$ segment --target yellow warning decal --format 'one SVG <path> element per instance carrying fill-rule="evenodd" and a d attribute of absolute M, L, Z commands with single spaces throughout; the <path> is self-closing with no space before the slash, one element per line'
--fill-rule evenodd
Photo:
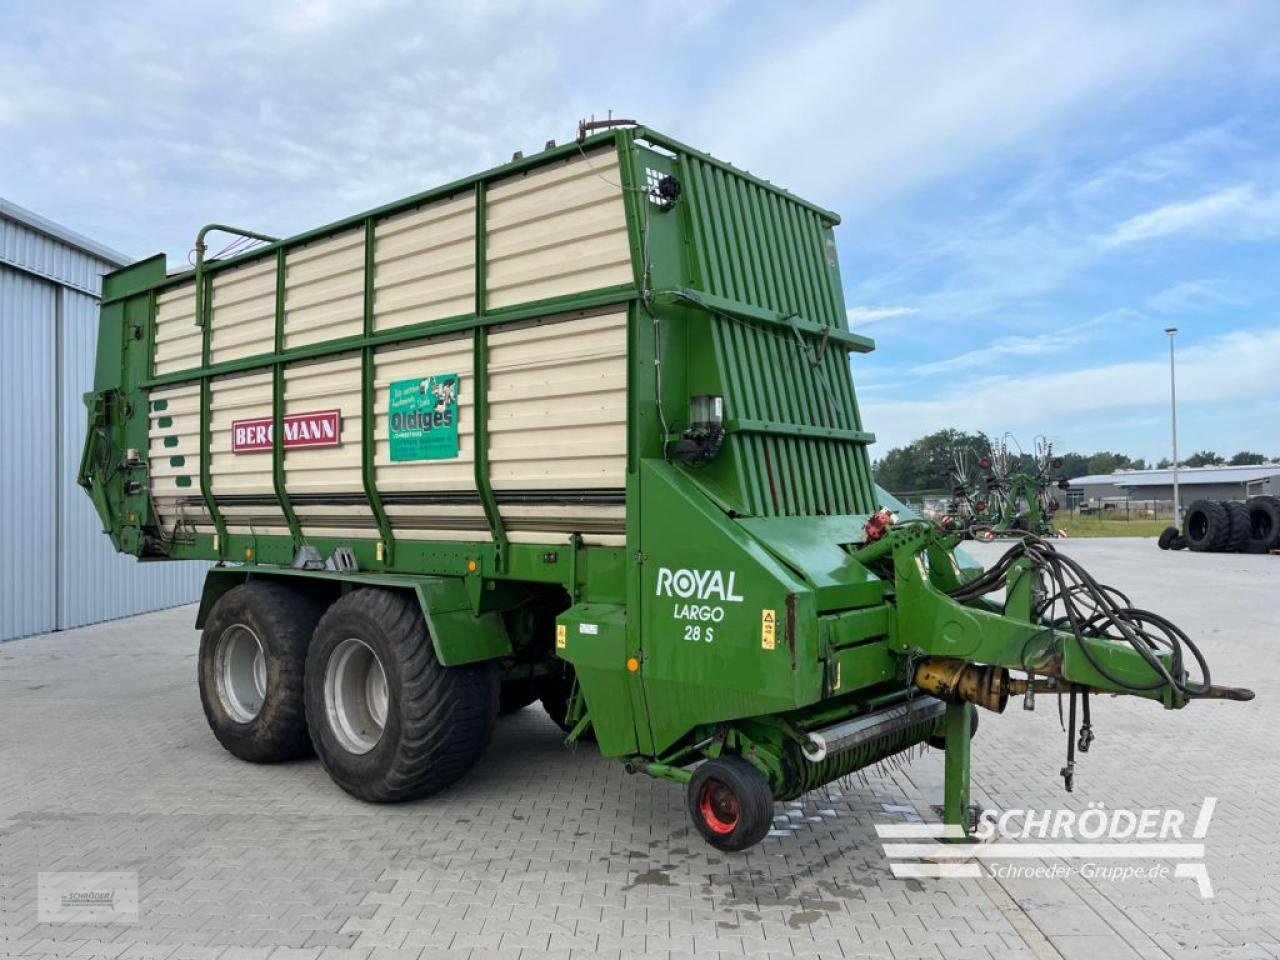
<path fill-rule="evenodd" d="M 761 643 L 764 650 L 773 650 L 775 647 L 776 633 L 776 611 L 771 609 L 763 609 L 762 614 Z"/>
<path fill-rule="evenodd" d="M 557 624 L 556 629 L 556 645 L 557 649 L 565 649 L 567 640 L 567 627 L 563 624 Z"/>

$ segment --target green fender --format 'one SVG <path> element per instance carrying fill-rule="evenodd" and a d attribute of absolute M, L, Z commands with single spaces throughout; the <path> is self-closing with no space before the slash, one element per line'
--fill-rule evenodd
<path fill-rule="evenodd" d="M 326 597 L 331 603 L 349 591 L 363 587 L 378 587 L 412 592 L 417 598 L 427 624 L 438 660 L 442 665 L 451 666 L 511 656 L 512 647 L 501 613 L 492 610 L 477 614 L 464 578 L 454 577 L 431 577 L 359 572 L 346 573 L 241 566 L 212 568 L 207 574 L 197 614 L 196 628 L 201 630 L 216 602 L 233 587 L 254 578 L 288 578 L 308 590 Z"/>

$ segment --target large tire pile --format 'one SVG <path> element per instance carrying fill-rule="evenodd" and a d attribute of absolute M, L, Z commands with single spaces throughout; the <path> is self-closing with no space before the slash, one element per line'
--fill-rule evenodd
<path fill-rule="evenodd" d="M 1245 502 L 1200 499 L 1194 502 L 1185 511 L 1182 531 L 1172 526 L 1162 532 L 1158 540 L 1159 549 L 1170 550 L 1188 549 L 1197 552 L 1263 553 L 1280 549 L 1280 496 L 1256 496 Z"/>

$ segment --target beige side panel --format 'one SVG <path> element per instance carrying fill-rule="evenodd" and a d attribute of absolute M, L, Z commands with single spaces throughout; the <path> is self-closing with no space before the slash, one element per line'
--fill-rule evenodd
<path fill-rule="evenodd" d="M 201 366 L 202 332 L 195 324 L 195 305 L 194 282 L 189 282 L 161 293 L 157 298 L 154 369 L 155 375 L 160 376 Z"/>
<path fill-rule="evenodd" d="M 170 532 L 180 524 L 208 523 L 200 491 L 200 393 L 198 385 L 192 384 L 151 391 L 150 406 L 148 456 L 152 495 L 163 526 Z"/>
<path fill-rule="evenodd" d="M 273 459 L 270 451 L 233 453 L 233 425 L 235 421 L 268 418 L 272 415 L 272 377 L 270 373 L 253 373 L 212 379 L 210 390 L 210 470 L 211 492 L 216 499 L 229 533 L 282 533 L 288 528 L 276 498 L 273 479 Z"/>
<path fill-rule="evenodd" d="M 608 314 L 497 330 L 489 335 L 490 469 L 494 490 L 524 490 L 589 488 L 624 489 L 626 458 L 627 322 L 625 310 Z"/>
<path fill-rule="evenodd" d="M 276 289 L 276 257 L 267 258 L 214 274 L 211 281 L 211 362 L 219 363 L 272 352 L 274 346 Z"/>
<path fill-rule="evenodd" d="M 376 353 L 376 479 L 390 521 L 398 539 L 455 542 L 485 542 L 491 539 L 480 503 L 394 503 L 396 496 L 437 496 L 475 493 L 474 448 L 473 340 L 469 334 L 460 337 L 436 338 Z M 393 462 L 390 457 L 389 419 L 388 415 L 390 388 L 393 382 L 449 373 L 459 374 L 459 455 L 456 459 Z"/>
<path fill-rule="evenodd" d="M 461 542 L 490 542 L 491 536 L 482 506 L 479 502 L 463 504 L 389 504 L 385 508 L 397 538 L 403 540 Z"/>
<path fill-rule="evenodd" d="M 291 250 L 287 255 L 284 336 L 286 349 L 362 334 L 363 329 L 364 257 L 364 229 L 356 229 Z"/>
<path fill-rule="evenodd" d="M 469 192 L 462 196 L 417 208 L 381 221 L 375 226 L 374 328 L 382 330 L 471 313 L 474 309 L 475 273 L 475 208 L 474 193 Z"/>
<path fill-rule="evenodd" d="M 327 507 L 323 495 L 334 495 L 334 506 L 364 497 L 361 462 L 361 366 L 359 353 L 350 353 L 336 359 L 292 364 L 285 368 L 285 414 L 290 416 L 336 409 L 341 412 L 340 445 L 335 447 L 293 448 L 285 450 L 284 463 L 286 487 L 306 532 L 315 534 L 303 517 L 344 513 Z M 368 506 L 360 503 L 358 511 L 372 529 L 364 532 L 370 536 L 377 535 Z M 307 504 L 301 501 L 307 498 L 318 498 L 318 503 Z"/>
<path fill-rule="evenodd" d="M 486 244 L 488 308 L 497 308 L 632 282 L 633 276 L 617 153 L 610 149 L 592 153 L 588 159 L 580 155 L 494 184 L 486 191 Z"/>
<path fill-rule="evenodd" d="M 473 340 L 469 334 L 463 337 L 441 338 L 416 342 L 408 346 L 378 351 L 375 358 L 376 482 L 380 495 L 475 492 L 474 452 Z M 389 419 L 388 415 L 390 387 L 393 382 L 455 372 L 460 377 L 458 402 L 459 424 L 459 456 L 454 459 L 423 461 L 393 462 L 390 457 Z"/>

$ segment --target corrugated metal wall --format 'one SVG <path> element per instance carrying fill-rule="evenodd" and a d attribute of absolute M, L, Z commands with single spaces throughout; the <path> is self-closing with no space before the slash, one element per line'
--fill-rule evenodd
<path fill-rule="evenodd" d="M 56 402 L 53 379 L 57 287 L 0 266 L 0 640 L 55 628 L 56 562 L 51 533 L 56 529 L 56 442 L 50 432 Z"/>
<path fill-rule="evenodd" d="M 0 211 L 0 640 L 78 626 L 196 600 L 208 564 L 183 562 L 142 564 L 114 552 L 88 499 L 75 481 L 87 422 L 82 395 L 92 388 L 101 274 L 114 265 L 8 215 L 10 208 Z"/>

